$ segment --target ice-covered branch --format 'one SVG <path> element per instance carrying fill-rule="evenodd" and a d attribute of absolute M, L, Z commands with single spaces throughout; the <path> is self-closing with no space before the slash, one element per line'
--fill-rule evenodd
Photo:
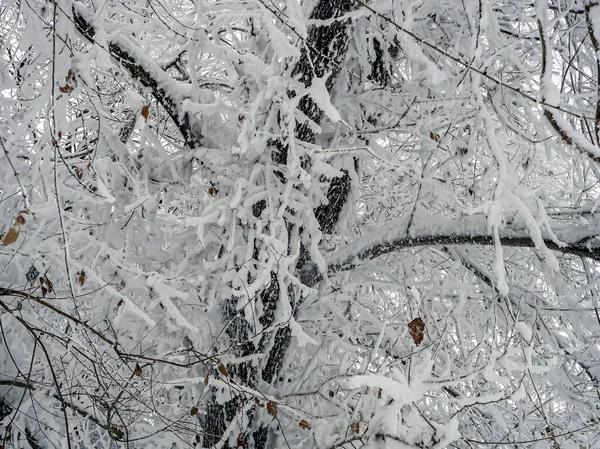
<path fill-rule="evenodd" d="M 410 235 L 407 231 L 407 219 L 400 219 L 373 230 L 369 236 L 364 236 L 357 242 L 331 253 L 328 258 L 329 271 L 333 273 L 354 268 L 361 260 L 370 260 L 409 247 L 451 245 L 494 245 L 493 235 L 488 231 L 486 216 L 477 215 L 455 220 L 432 216 L 426 217 L 421 216 L 411 228 Z M 600 227 L 595 223 L 586 226 L 569 223 L 554 223 L 552 230 L 559 240 L 552 239 L 549 235 L 542 233 L 545 245 L 551 250 L 585 257 L 600 261 Z M 508 224 L 500 232 L 500 242 L 506 246 L 535 248 L 535 243 L 524 226 Z"/>

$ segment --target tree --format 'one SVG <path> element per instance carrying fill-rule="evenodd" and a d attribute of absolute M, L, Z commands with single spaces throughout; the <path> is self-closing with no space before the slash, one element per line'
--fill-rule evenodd
<path fill-rule="evenodd" d="M 598 439 L 600 358 L 598 309 L 600 113 L 600 5 L 590 1 L 421 1 L 367 2 L 359 0 L 138 1 L 7 1 L 0 6 L 0 144 L 2 148 L 0 170 L 0 252 L 1 422 L 4 447 L 187 447 L 224 448 L 323 447 L 482 448 L 492 446 L 571 448 L 593 447 Z"/>

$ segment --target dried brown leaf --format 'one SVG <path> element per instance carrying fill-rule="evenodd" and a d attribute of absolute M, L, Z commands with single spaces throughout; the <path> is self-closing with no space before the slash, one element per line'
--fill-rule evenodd
<path fill-rule="evenodd" d="M 146 120 L 148 119 L 149 113 L 149 107 L 150 106 L 146 105 L 144 106 L 143 106 L 140 112 L 140 115 Z"/>
<path fill-rule="evenodd" d="M 228 377 L 229 377 L 229 373 L 227 369 L 223 363 L 219 362 L 218 366 L 218 370 L 223 376 Z"/>
<path fill-rule="evenodd" d="M 140 377 L 142 374 L 142 369 L 140 365 L 138 364 L 136 364 L 134 371 L 134 375 Z"/>
<path fill-rule="evenodd" d="M 53 287 L 53 282 L 49 280 L 46 276 L 44 276 L 43 281 L 44 282 L 48 290 L 48 292 L 54 292 Z"/>
<path fill-rule="evenodd" d="M 3 246 L 7 246 L 13 243 L 18 239 L 19 233 L 19 229 L 15 227 L 11 227 L 3 238 L 2 243 Z"/>
<path fill-rule="evenodd" d="M 82 286 L 85 284 L 86 280 L 86 275 L 85 271 L 81 270 L 82 271 L 77 272 L 77 282 Z"/>
<path fill-rule="evenodd" d="M 109 435 L 115 440 L 120 441 L 122 440 L 124 436 L 124 432 L 120 429 L 117 427 L 113 425 L 111 425 L 108 429 Z"/>
<path fill-rule="evenodd" d="M 190 415 L 193 416 L 197 415 L 199 410 L 197 406 L 193 406 L 195 407 L 192 407 L 190 411 Z"/>
<path fill-rule="evenodd" d="M 350 424 L 350 429 L 352 433 L 357 434 L 360 432 L 360 424 L 359 422 L 355 422 Z"/>
<path fill-rule="evenodd" d="M 268 401 L 266 406 L 267 412 L 269 415 L 273 417 L 273 421 L 274 420 L 277 418 L 278 412 L 278 408 L 276 403 L 272 401 Z"/>
<path fill-rule="evenodd" d="M 65 93 L 70 93 L 73 91 L 77 84 L 77 83 L 74 70 L 70 70 L 65 78 L 65 82 L 66 82 L 64 86 L 59 86 L 59 88 L 60 92 Z"/>
<path fill-rule="evenodd" d="M 332 398 L 336 395 L 335 394 L 334 391 L 329 391 L 329 397 Z"/>
<path fill-rule="evenodd" d="M 204 384 L 205 387 L 208 386 L 209 380 L 209 376 L 207 375 L 206 377 L 205 375 Z"/>
<path fill-rule="evenodd" d="M 302 429 L 307 430 L 311 429 L 311 425 L 306 420 L 303 420 L 299 421 L 299 427 Z"/>
<path fill-rule="evenodd" d="M 414 342 L 418 347 L 422 343 L 424 336 L 425 323 L 419 316 L 411 321 L 408 325 L 409 331 Z"/>

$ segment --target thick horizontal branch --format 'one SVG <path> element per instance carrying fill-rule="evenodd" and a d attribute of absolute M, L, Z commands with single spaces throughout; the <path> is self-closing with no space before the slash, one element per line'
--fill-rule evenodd
<path fill-rule="evenodd" d="M 466 217 L 460 220 L 450 220 L 436 216 L 418 217 L 409 234 L 407 230 L 408 221 L 404 219 L 398 220 L 376 229 L 369 235 L 358 241 L 331 253 L 327 259 L 329 272 L 333 273 L 354 268 L 360 261 L 369 260 L 410 247 L 454 245 L 494 245 L 494 238 L 488 229 L 486 217 L 478 215 Z M 558 242 L 547 234 L 542 233 L 543 242 L 548 249 L 567 254 L 571 254 L 600 261 L 600 228 L 595 222 L 587 226 L 575 225 L 576 219 L 568 223 L 563 222 L 554 224 L 551 229 L 558 239 Z M 536 248 L 536 244 L 531 237 L 528 229 L 521 225 L 506 225 L 500 232 L 500 243 L 506 246 Z"/>

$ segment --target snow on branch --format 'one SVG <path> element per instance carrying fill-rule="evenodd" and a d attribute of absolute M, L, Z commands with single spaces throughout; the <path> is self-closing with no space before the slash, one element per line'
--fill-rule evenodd
<path fill-rule="evenodd" d="M 108 51 L 131 76 L 145 87 L 150 89 L 155 97 L 171 118 L 180 132 L 189 148 L 196 148 L 200 146 L 203 137 L 199 123 L 189 114 L 182 111 L 180 107 L 185 97 L 173 79 L 149 56 L 142 50 L 138 48 L 125 36 L 119 35 L 108 42 Z M 95 43 L 95 30 L 93 25 L 86 17 L 86 11 L 76 2 L 72 9 L 74 23 L 78 31 L 91 43 Z"/>
<path fill-rule="evenodd" d="M 452 220 L 434 216 L 422 216 L 412 225 L 410 235 L 407 231 L 408 219 L 395 220 L 371 232 L 370 236 L 364 236 L 360 240 L 330 254 L 327 260 L 330 273 L 353 269 L 360 260 L 370 260 L 409 247 L 449 245 L 494 245 L 494 238 L 487 228 L 487 218 L 481 214 L 456 220 Z M 557 242 L 545 233 L 542 233 L 544 243 L 548 249 L 589 258 L 600 261 L 600 227 L 595 223 L 588 226 L 584 226 L 562 223 L 557 223 L 552 226 L 552 230 L 561 243 Z M 527 229 L 520 225 L 509 224 L 499 231 L 501 243 L 506 246 L 535 248 L 535 244 Z"/>

